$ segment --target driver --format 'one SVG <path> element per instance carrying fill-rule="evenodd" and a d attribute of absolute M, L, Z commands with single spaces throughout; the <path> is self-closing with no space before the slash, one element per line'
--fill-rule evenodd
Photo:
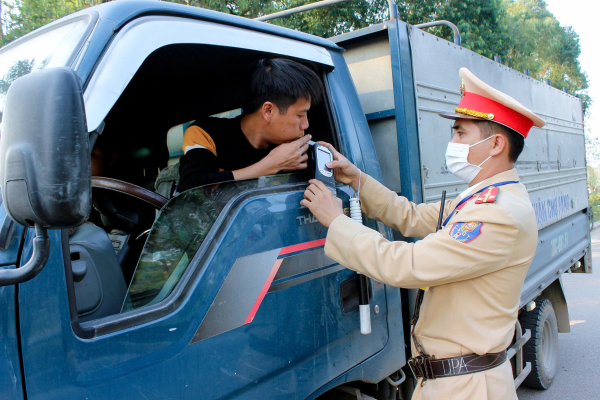
<path fill-rule="evenodd" d="M 297 62 L 281 58 L 261 59 L 254 64 L 249 87 L 249 97 L 241 115 L 233 119 L 216 118 L 212 117 L 198 119 L 186 130 L 183 143 L 184 156 L 180 159 L 180 178 L 177 191 L 181 192 L 202 185 L 226 181 L 247 179 L 276 174 L 282 171 L 306 170 L 308 142 L 312 136 L 303 134 L 309 125 L 307 115 L 312 104 L 316 104 L 320 101 L 323 90 L 319 77 L 313 70 Z"/>

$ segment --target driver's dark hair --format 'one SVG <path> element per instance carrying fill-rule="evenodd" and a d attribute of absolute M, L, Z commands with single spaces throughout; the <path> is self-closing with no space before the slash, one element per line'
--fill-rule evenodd
<path fill-rule="evenodd" d="M 265 59 L 251 63 L 250 70 L 251 74 L 246 104 L 243 108 L 244 112 L 248 114 L 257 111 L 267 101 L 274 103 L 279 109 L 281 114 L 285 114 L 288 108 L 301 98 L 311 101 L 312 105 L 317 104 L 321 101 L 323 90 L 321 81 L 316 73 L 310 68 L 298 62 L 282 58 Z"/>
<path fill-rule="evenodd" d="M 498 123 L 490 121 L 475 121 L 480 129 L 482 138 L 486 138 L 496 133 L 501 134 L 507 138 L 509 149 L 508 157 L 511 162 L 516 162 L 524 147 L 524 137 L 512 129 Z"/>

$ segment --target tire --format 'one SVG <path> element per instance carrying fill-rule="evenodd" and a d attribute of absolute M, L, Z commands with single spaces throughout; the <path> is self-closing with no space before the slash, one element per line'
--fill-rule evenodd
<path fill-rule="evenodd" d="M 524 362 L 531 362 L 532 369 L 530 373 L 522 383 L 526 386 L 538 389 L 548 389 L 552 383 L 557 371 L 558 363 L 558 333 L 556 316 L 551 302 L 546 299 L 536 299 L 536 307 L 533 311 L 522 313 L 519 318 L 524 333 L 526 329 L 531 329 L 531 337 L 528 342 L 524 345 L 523 350 Z"/>

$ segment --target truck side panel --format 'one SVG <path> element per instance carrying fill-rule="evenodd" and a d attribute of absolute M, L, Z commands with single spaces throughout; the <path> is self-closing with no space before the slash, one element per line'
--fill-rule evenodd
<path fill-rule="evenodd" d="M 400 74 L 413 75 L 418 112 L 419 151 L 410 151 L 404 156 L 420 161 L 420 169 L 411 169 L 412 174 L 422 179 L 423 202 L 440 201 L 442 190 L 446 190 L 448 198 L 454 198 L 467 188 L 467 184 L 459 180 L 450 173 L 445 164 L 446 147 L 452 136 L 452 121 L 439 117 L 438 113 L 453 112 L 460 100 L 460 81 L 457 70 L 466 66 L 482 79 L 506 92 L 543 117 L 547 124 L 543 129 L 533 127 L 525 143 L 525 148 L 516 165 L 521 180 L 527 187 L 536 214 L 540 236 L 538 251 L 527 277 L 522 296 L 522 305 L 533 299 L 572 266 L 579 272 L 591 272 L 590 237 L 584 214 L 588 206 L 582 105 L 579 99 L 466 49 L 398 21 L 392 21 L 339 36 L 331 39 L 348 51 L 344 54 L 357 87 L 362 106 L 368 120 L 382 170 L 383 181 L 389 188 L 406 196 L 422 187 L 402 182 L 401 173 L 410 163 L 398 156 L 403 150 L 399 138 L 403 135 L 410 137 L 416 134 L 417 128 L 410 125 L 408 118 L 405 126 L 398 126 L 399 103 L 398 81 L 393 78 Z M 404 47 L 411 47 L 412 65 L 407 67 L 401 63 L 402 57 L 392 33 L 396 26 L 410 35 L 410 43 L 404 43 Z M 408 197 L 419 201 L 418 196 Z"/>
<path fill-rule="evenodd" d="M 424 173 L 423 177 L 425 198 L 426 202 L 439 201 L 441 190 L 446 189 L 451 199 L 466 188 L 466 184 L 458 180 L 448 171 L 444 161 L 445 145 L 450 139 L 452 122 L 441 118 L 437 114 L 441 112 L 452 112 L 460 100 L 460 81 L 456 71 L 465 66 L 486 82 L 514 97 L 543 118 L 546 123 L 544 128 L 532 128 L 525 142 L 525 147 L 515 166 L 530 195 L 540 231 L 537 251 L 523 287 L 522 306 L 533 299 L 563 273 L 581 260 L 583 265 L 578 272 L 591 272 L 591 258 L 586 256 L 590 248 L 590 234 L 585 213 L 588 206 L 587 179 L 585 156 L 583 116 L 581 100 L 521 73 L 466 49 L 412 27 L 411 34 L 420 120 L 421 155 Z"/>
<path fill-rule="evenodd" d="M 450 140 L 453 122 L 439 117 L 439 112 L 453 112 L 460 99 L 460 81 L 457 71 L 462 67 L 467 67 L 482 80 L 514 97 L 545 120 L 547 124 L 544 128 L 532 128 L 525 143 L 525 148 L 515 166 L 521 179 L 528 189 L 536 214 L 539 230 L 588 207 L 582 106 L 581 100 L 521 73 L 466 49 L 415 28 L 411 27 L 411 35 L 420 122 L 419 129 L 422 161 L 425 202 L 439 201 L 443 189 L 447 189 L 449 198 L 453 198 L 468 186 L 453 176 L 445 166 L 446 143 Z"/>
<path fill-rule="evenodd" d="M 539 240 L 534 259 L 528 271 L 522 291 L 521 307 L 539 295 L 543 290 L 564 273 L 573 265 L 584 258 L 588 258 L 590 253 L 588 232 L 589 223 L 586 212 L 579 212 L 557 222 L 539 231 Z M 568 326 L 560 330 L 562 331 L 569 328 Z"/>

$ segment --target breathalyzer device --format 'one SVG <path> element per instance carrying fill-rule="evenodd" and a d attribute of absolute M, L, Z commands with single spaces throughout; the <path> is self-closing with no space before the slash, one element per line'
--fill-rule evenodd
<path fill-rule="evenodd" d="M 309 149 L 306 151 L 309 158 L 308 165 L 311 179 L 316 179 L 322 182 L 332 191 L 334 195 L 336 194 L 335 181 L 333 170 L 326 166 L 327 163 L 333 161 L 333 154 L 330 149 L 312 141 L 308 141 Z"/>

